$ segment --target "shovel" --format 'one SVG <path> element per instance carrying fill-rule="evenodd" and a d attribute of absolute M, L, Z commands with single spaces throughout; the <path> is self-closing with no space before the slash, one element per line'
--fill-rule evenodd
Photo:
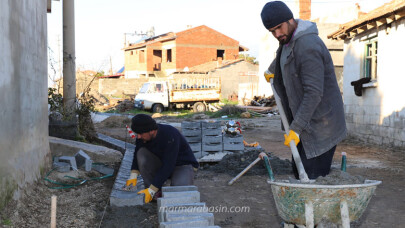
<path fill-rule="evenodd" d="M 301 182 L 306 183 L 310 182 L 310 181 L 305 170 L 300 157 L 296 146 L 294 141 L 290 141 L 290 146 L 295 163 L 299 174 L 299 178 Z M 271 84 L 274 96 L 277 106 L 279 109 L 279 111 L 286 134 L 288 135 L 290 128 L 289 130 L 289 126 L 282 104 L 280 98 L 277 93 L 274 87 L 273 82 L 273 78 L 270 78 L 270 84 Z"/>

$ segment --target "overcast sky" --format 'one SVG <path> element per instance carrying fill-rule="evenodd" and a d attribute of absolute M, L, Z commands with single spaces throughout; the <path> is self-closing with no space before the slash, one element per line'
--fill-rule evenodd
<path fill-rule="evenodd" d="M 264 5 L 268 0 L 150 0 L 75 0 L 76 67 L 83 69 L 109 71 L 111 65 L 114 72 L 124 66 L 124 55 L 122 50 L 124 42 L 124 33 L 144 32 L 154 26 L 155 35 L 171 32 L 177 32 L 187 29 L 187 25 L 195 26 L 206 25 L 240 42 L 240 44 L 250 49 L 249 54 L 258 58 L 260 50 L 259 40 L 267 33 L 261 21 L 260 13 Z M 48 33 L 49 57 L 53 63 L 55 71 L 58 72 L 58 63 L 62 45 L 62 1 L 52 1 L 52 12 L 48 14 Z M 362 11 L 369 11 L 390 0 L 312 0 L 312 17 L 316 18 L 325 15 L 336 9 L 353 5 L 357 2 L 360 3 Z M 287 5 L 294 9 L 294 0 L 287 0 Z M 141 37 L 127 35 L 128 40 L 135 40 Z M 54 74 L 51 68 L 49 74 Z"/>

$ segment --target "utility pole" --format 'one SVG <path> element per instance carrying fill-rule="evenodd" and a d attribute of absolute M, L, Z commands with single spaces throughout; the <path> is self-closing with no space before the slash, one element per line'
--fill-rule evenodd
<path fill-rule="evenodd" d="M 76 60 L 75 51 L 75 32 L 74 9 L 74 0 L 64 0 L 63 3 L 63 99 L 64 109 L 68 118 L 74 119 L 75 115 L 76 101 L 76 71 L 75 58 Z"/>

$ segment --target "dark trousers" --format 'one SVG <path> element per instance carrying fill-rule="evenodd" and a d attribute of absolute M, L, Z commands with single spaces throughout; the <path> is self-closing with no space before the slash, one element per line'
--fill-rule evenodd
<path fill-rule="evenodd" d="M 336 150 L 336 146 L 335 146 L 328 151 L 321 155 L 310 159 L 307 159 L 305 153 L 304 146 L 303 148 L 301 141 L 297 146 L 298 151 L 305 170 L 307 174 L 309 179 L 315 179 L 320 176 L 325 176 L 329 174 L 335 150 Z M 293 171 L 296 179 L 299 179 L 299 176 L 294 159 L 292 157 L 292 161 Z"/>
<path fill-rule="evenodd" d="M 145 188 L 150 186 L 154 178 L 156 173 L 162 165 L 162 161 L 155 155 L 146 148 L 140 148 L 137 153 L 137 158 L 139 171 L 144 181 Z M 181 166 L 176 166 L 173 172 L 170 177 L 171 181 L 171 186 L 182 186 L 193 185 L 194 175 L 194 170 L 192 165 L 183 165 Z"/>

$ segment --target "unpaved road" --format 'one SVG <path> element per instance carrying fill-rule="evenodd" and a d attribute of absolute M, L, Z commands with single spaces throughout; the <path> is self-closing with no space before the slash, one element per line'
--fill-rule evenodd
<path fill-rule="evenodd" d="M 113 183 L 113 178 L 100 181 L 92 181 L 73 189 L 60 190 L 48 189 L 47 185 L 41 180 L 31 185 L 18 203 L 13 201 L 0 215 L 0 227 L 48 227 L 50 220 L 50 199 L 53 194 L 57 195 L 59 200 L 57 218 L 58 227 L 114 227 L 158 227 L 157 218 L 156 202 L 143 206 L 123 208 L 112 208 L 107 206 L 110 191 Z M 373 227 L 402 227 L 405 222 L 404 214 L 405 210 L 405 151 L 397 150 L 362 144 L 348 138 L 338 146 L 334 158 L 334 167 L 340 167 L 340 152 L 345 151 L 348 155 L 348 163 L 347 170 L 350 174 L 363 176 L 370 179 L 383 181 L 378 187 L 365 212 L 359 221 L 352 223 L 352 227 L 368 228 Z M 269 184 L 265 173 L 248 172 L 231 186 L 226 184 L 235 176 L 234 172 L 216 172 L 208 165 L 203 165 L 196 175 L 195 183 L 198 187 L 201 194 L 201 201 L 206 202 L 207 206 L 219 209 L 214 213 L 215 219 L 215 224 L 224 227 L 280 227 L 281 220 L 277 213 Z M 283 133 L 280 129 L 280 119 L 276 116 L 270 117 L 240 120 L 243 128 L 244 139 L 249 143 L 257 141 L 264 150 L 283 159 L 290 159 L 291 153 L 288 148 L 283 145 Z M 129 140 L 127 133 L 124 126 L 130 122 L 127 118 L 116 118 L 110 123 L 103 122 L 95 125 L 98 132 L 123 140 Z M 178 119 L 161 118 L 157 122 L 182 122 Z M 287 179 L 288 175 L 276 175 L 276 179 Z M 254 168 L 263 167 L 260 161 Z M 237 209 L 241 212 L 228 212 L 232 209 Z"/>

